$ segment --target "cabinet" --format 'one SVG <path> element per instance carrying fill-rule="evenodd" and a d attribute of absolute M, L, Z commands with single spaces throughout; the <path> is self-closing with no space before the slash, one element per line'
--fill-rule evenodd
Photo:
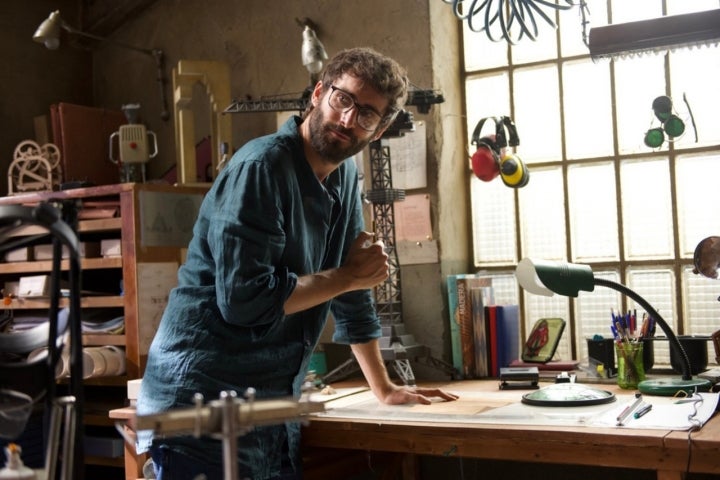
<path fill-rule="evenodd" d="M 74 200 L 79 208 L 77 234 L 80 242 L 96 243 L 119 242 L 122 255 L 81 258 L 81 278 L 82 284 L 81 317 L 88 311 L 124 316 L 124 329 L 122 333 L 83 333 L 83 347 L 112 345 L 124 350 L 126 369 L 125 375 L 92 377 L 84 380 L 85 390 L 84 423 L 89 436 L 113 427 L 107 413 L 112 409 L 125 406 L 127 380 L 142 377 L 147 358 L 147 351 L 170 290 L 176 283 L 177 268 L 181 264 L 206 187 L 195 187 L 128 183 L 51 192 L 38 192 L 0 198 L 0 205 L 31 205 L 45 201 Z M 31 254 L 26 260 L 0 263 L 0 286 L 5 286 L 25 276 L 49 275 L 52 268 L 52 259 L 35 260 Z M 49 307 L 49 299 L 41 297 L 25 298 L 20 293 L 12 298 L 11 305 L 15 315 L 41 313 Z M 123 467 L 122 454 L 95 457 L 87 451 L 86 462 Z M 32 235 L 38 233 L 39 227 L 27 226 L 14 235 Z M 69 268 L 69 262 L 63 259 L 61 269 L 66 273 Z M 61 306 L 67 306 L 67 299 L 62 299 Z"/>

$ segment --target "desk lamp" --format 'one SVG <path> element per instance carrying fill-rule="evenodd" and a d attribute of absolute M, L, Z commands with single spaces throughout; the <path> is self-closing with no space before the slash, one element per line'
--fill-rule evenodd
<path fill-rule="evenodd" d="M 166 79 L 164 73 L 164 54 L 162 50 L 158 49 L 146 49 L 111 40 L 79 30 L 69 25 L 60 15 L 59 9 L 52 12 L 47 19 L 43 21 L 33 35 L 33 41 L 44 44 L 49 50 L 56 50 L 60 44 L 60 36 L 61 30 L 65 30 L 69 33 L 108 43 L 120 47 L 136 51 L 154 58 L 157 66 L 157 79 L 160 85 L 161 104 L 162 106 L 161 119 L 165 121 L 169 119 L 170 115 L 168 109 L 165 88 Z"/>
<path fill-rule="evenodd" d="M 301 57 L 302 63 L 306 68 L 310 74 L 312 88 L 318 79 L 318 75 L 322 70 L 324 60 L 328 60 L 328 56 L 322 42 L 318 39 L 313 25 L 308 18 L 303 21 L 297 21 L 304 27 L 302 34 L 303 38 L 301 50 Z"/>
<path fill-rule="evenodd" d="M 566 296 L 577 297 L 579 291 L 593 291 L 596 285 L 604 286 L 616 290 L 632 299 L 642 307 L 656 322 L 666 335 L 671 345 L 680 355 L 682 371 L 682 378 L 647 379 L 639 383 L 638 388 L 640 392 L 651 395 L 672 396 L 679 391 L 690 393 L 697 391 L 709 391 L 711 384 L 708 380 L 692 377 L 690 363 L 686 353 L 673 331 L 659 313 L 641 296 L 629 288 L 613 281 L 594 277 L 591 267 L 586 265 L 523 258 L 519 263 L 516 270 L 516 277 L 521 287 L 530 293 L 538 295 L 551 296 L 555 293 Z"/>

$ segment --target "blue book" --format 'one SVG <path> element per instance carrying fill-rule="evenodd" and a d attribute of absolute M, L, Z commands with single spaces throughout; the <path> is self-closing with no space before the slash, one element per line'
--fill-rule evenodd
<path fill-rule="evenodd" d="M 522 341 L 520 331 L 519 306 L 512 304 L 510 305 L 498 305 L 496 313 L 497 320 L 496 324 L 497 344 L 497 364 L 498 368 L 508 367 L 514 361 L 520 358 L 520 348 Z"/>

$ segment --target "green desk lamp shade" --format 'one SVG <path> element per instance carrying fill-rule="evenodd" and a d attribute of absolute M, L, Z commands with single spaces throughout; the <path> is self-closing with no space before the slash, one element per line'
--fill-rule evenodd
<path fill-rule="evenodd" d="M 604 286 L 615 290 L 627 296 L 636 302 L 654 319 L 669 339 L 672 348 L 680 353 L 682 370 L 682 379 L 649 379 L 642 382 L 637 386 L 642 393 L 653 395 L 673 396 L 680 390 L 690 393 L 696 391 L 709 391 L 711 385 L 708 380 L 697 378 L 693 379 L 689 360 L 685 351 L 672 330 L 662 317 L 647 301 L 638 294 L 624 285 L 605 279 L 595 278 L 591 268 L 586 265 L 574 264 L 541 260 L 533 260 L 526 258 L 520 261 L 516 270 L 516 277 L 521 287 L 531 293 L 541 295 L 550 296 L 554 293 L 566 296 L 577 297 L 579 291 L 593 291 L 596 285 Z"/>
<path fill-rule="evenodd" d="M 565 296 L 577 297 L 580 291 L 593 291 L 595 283 L 592 269 L 586 265 L 574 264 L 542 260 L 533 260 L 526 258 L 519 262 L 516 272 L 516 277 L 523 288 L 533 294 L 551 296 L 556 293 Z"/>

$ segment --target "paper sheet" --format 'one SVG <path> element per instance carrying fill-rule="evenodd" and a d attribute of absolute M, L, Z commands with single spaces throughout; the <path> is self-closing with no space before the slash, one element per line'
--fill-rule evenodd
<path fill-rule="evenodd" d="M 175 262 L 137 263 L 137 290 L 139 337 L 139 351 L 143 354 L 147 354 L 151 342 L 159 325 L 163 313 L 168 301 L 170 290 L 177 285 L 177 272 L 179 265 Z"/>
<path fill-rule="evenodd" d="M 369 391 L 346 397 L 326 405 L 327 411 L 318 415 L 341 418 L 380 419 L 398 421 L 415 421 L 445 423 L 504 424 L 543 426 L 577 426 L 639 429 L 689 430 L 698 422 L 703 425 L 713 416 L 718 403 L 718 394 L 712 393 L 695 394 L 702 397 L 702 402 L 698 402 L 697 414 L 690 419 L 695 409 L 695 403 L 677 403 L 677 398 L 646 396 L 645 401 L 653 405 L 652 410 L 639 419 L 631 418 L 622 426 L 617 426 L 617 416 L 634 399 L 634 395 L 617 395 L 615 402 L 600 405 L 576 407 L 543 407 L 527 405 L 520 402 L 518 392 L 462 392 L 460 398 L 453 402 L 439 402 L 428 405 L 384 405 L 379 403 Z"/>
<path fill-rule="evenodd" d="M 415 131 L 406 133 L 400 137 L 387 139 L 387 144 L 389 148 L 390 162 L 393 188 L 404 190 L 423 188 L 427 187 L 426 161 L 426 126 L 424 121 L 415 121 Z"/>
<path fill-rule="evenodd" d="M 426 241 L 432 239 L 432 229 L 430 215 L 430 199 L 428 194 L 416 194 L 412 195 L 407 195 L 404 200 L 395 202 L 394 204 L 395 226 L 395 236 L 398 241 L 404 240 L 413 241 Z"/>

